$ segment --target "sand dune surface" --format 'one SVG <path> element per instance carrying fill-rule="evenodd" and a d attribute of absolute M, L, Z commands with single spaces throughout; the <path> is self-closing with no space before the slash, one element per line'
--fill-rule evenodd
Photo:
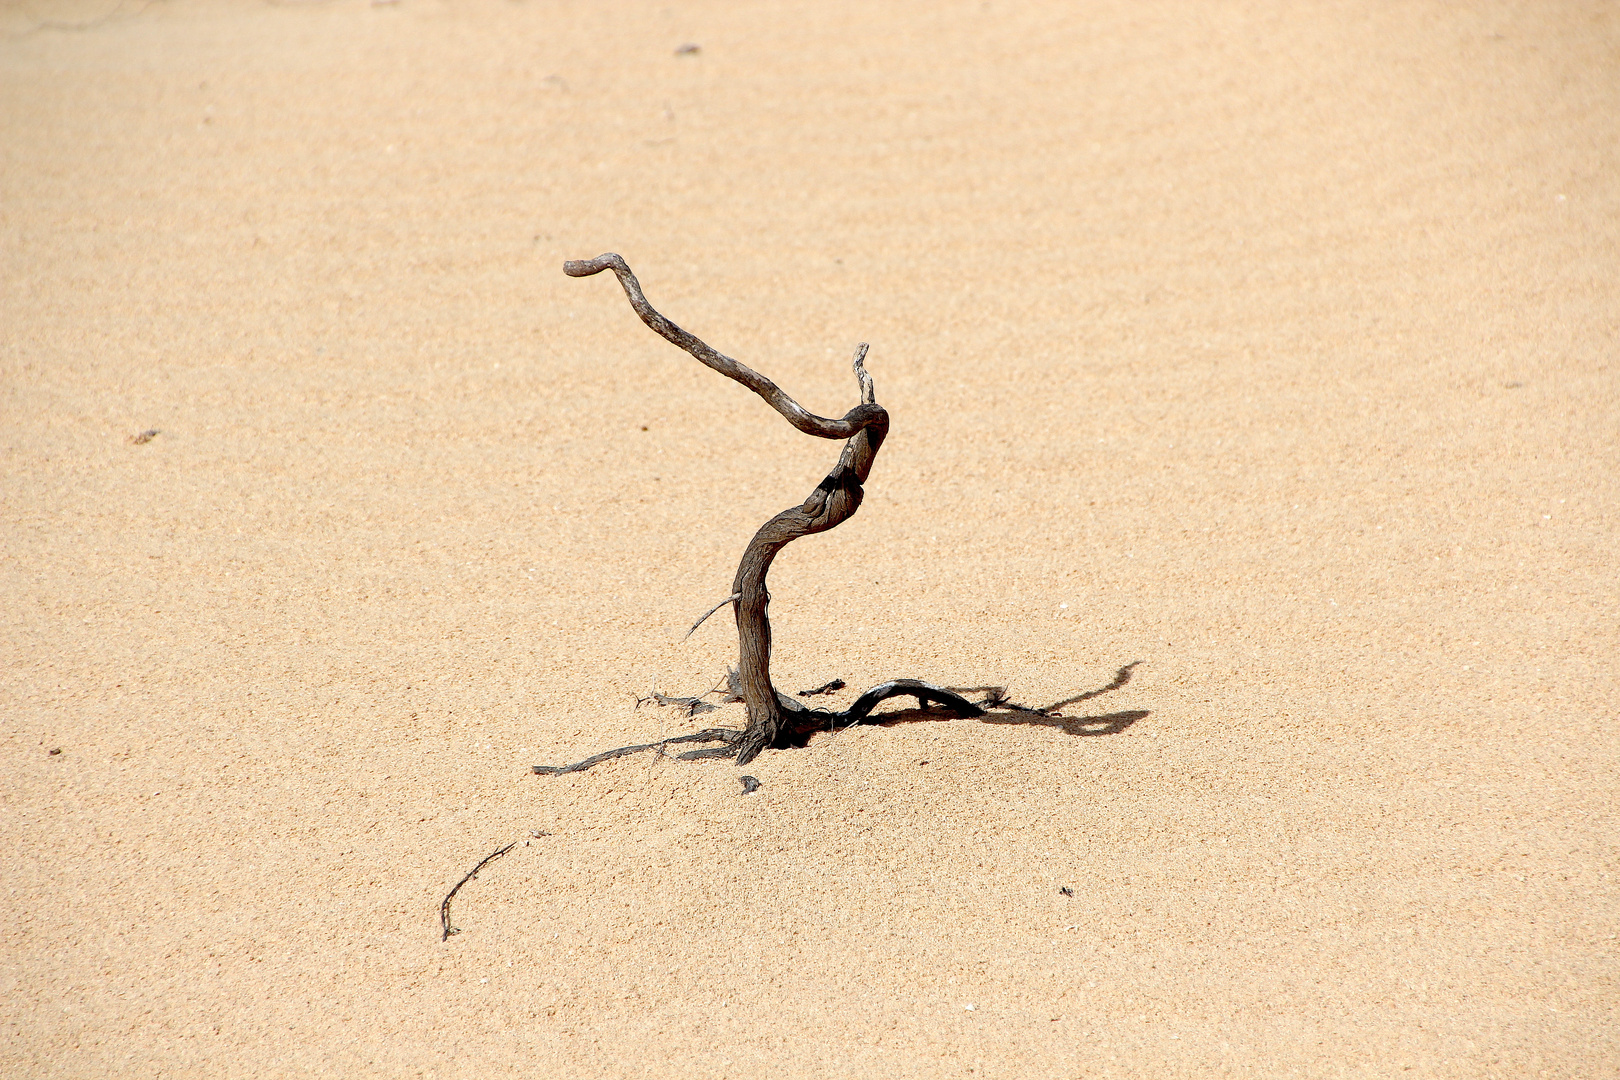
<path fill-rule="evenodd" d="M 21 1077 L 1596 1077 L 1617 1075 L 1620 356 L 1620 13 L 1607 3 L 712 3 L 11 0 L 0 6 L 0 743 L 7 917 L 0 931 L 0 1074 Z M 646 753 L 560 777 L 529 768 L 742 720 L 736 704 L 694 718 L 637 698 L 714 688 L 738 648 L 725 610 L 683 640 L 695 616 L 722 599 L 751 532 L 811 492 L 838 454 L 644 328 L 611 277 L 565 278 L 562 262 L 619 251 L 666 314 L 828 416 L 859 400 L 848 358 L 859 341 L 893 426 L 853 520 L 787 548 L 771 573 L 776 683 L 838 708 L 882 679 L 916 677 L 1025 705 L 958 720 L 890 701 L 888 718 L 737 765 Z M 455 898 L 456 936 L 440 940 L 439 901 L 481 858 L 512 844 Z"/>

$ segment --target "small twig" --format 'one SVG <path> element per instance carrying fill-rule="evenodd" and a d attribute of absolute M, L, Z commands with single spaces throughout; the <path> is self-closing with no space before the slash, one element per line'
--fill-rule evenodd
<path fill-rule="evenodd" d="M 462 932 L 452 925 L 450 910 L 452 900 L 462 887 L 477 876 L 480 871 L 491 862 L 505 855 L 516 846 L 516 840 L 484 858 L 456 884 L 445 897 L 440 908 L 441 922 L 443 934 L 441 940 L 446 942 L 450 936 Z"/>
<path fill-rule="evenodd" d="M 728 667 L 725 680 L 727 685 L 726 691 L 722 692 L 718 702 L 722 705 L 745 702 L 738 670 L 734 667 Z"/>
<path fill-rule="evenodd" d="M 711 711 L 715 711 L 717 706 L 702 701 L 700 697 L 684 697 L 665 695 L 654 690 L 648 697 L 637 697 L 636 704 L 637 708 L 646 703 L 651 702 L 663 707 L 675 707 L 683 711 L 688 718 Z"/>
<path fill-rule="evenodd" d="M 717 685 L 699 695 L 689 697 L 666 695 L 654 690 L 644 697 L 636 696 L 635 707 L 639 709 L 642 705 L 651 702 L 663 707 L 674 707 L 682 710 L 688 719 L 700 714 L 716 710 L 718 705 L 707 703 L 702 699 L 712 694 L 722 693 Z M 719 704 L 726 704 L 735 699 L 727 696 Z"/>
<path fill-rule="evenodd" d="M 875 404 L 875 391 L 874 382 L 866 370 L 864 362 L 869 348 L 868 343 L 862 342 L 857 345 L 853 359 L 853 368 L 859 384 L 863 404 Z"/>
<path fill-rule="evenodd" d="M 741 598 L 741 593 L 734 593 L 715 605 L 696 621 L 683 637 L 683 641 L 690 637 L 706 620 L 722 607 Z"/>

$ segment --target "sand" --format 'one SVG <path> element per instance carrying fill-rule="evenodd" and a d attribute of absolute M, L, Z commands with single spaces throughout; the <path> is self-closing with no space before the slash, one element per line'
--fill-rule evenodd
<path fill-rule="evenodd" d="M 1620 15 L 1598 4 L 931 3 L 235 2 L 11 2 L 0 8 L 0 374 L 4 924 L 0 931 L 0 1074 L 21 1077 L 1285 1077 L 1620 1076 L 1616 792 L 1620 577 Z M 709 689 L 736 655 L 725 612 L 683 642 L 690 621 L 723 596 L 751 531 L 810 492 L 837 454 L 643 328 L 610 278 L 567 279 L 563 260 L 620 251 L 669 315 L 827 415 L 856 403 L 848 356 L 860 340 L 893 426 L 855 519 L 787 549 L 772 575 L 777 684 L 790 692 L 844 679 L 833 705 L 890 676 L 994 687 L 1033 707 L 1130 680 L 1047 718 L 1023 714 L 862 727 L 764 756 L 746 770 L 644 755 L 557 779 L 529 768 L 742 718 L 737 705 L 692 720 L 635 698 Z M 515 843 L 455 900 L 456 937 L 440 941 L 439 901 L 481 857 Z"/>

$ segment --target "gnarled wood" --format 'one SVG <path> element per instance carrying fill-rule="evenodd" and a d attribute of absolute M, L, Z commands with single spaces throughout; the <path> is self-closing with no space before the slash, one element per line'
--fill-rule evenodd
<path fill-rule="evenodd" d="M 864 366 L 868 344 L 858 344 L 853 362 L 862 402 L 837 421 L 812 414 L 764 376 L 720 353 L 658 312 L 646 299 L 636 277 L 619 254 L 607 253 L 594 259 L 565 262 L 564 272 L 577 278 L 613 270 L 634 309 L 646 325 L 711 368 L 753 390 L 799 430 L 818 437 L 848 439 L 835 467 L 802 504 L 784 511 L 760 527 L 743 554 L 733 584 L 735 618 L 739 636 L 739 679 L 748 712 L 747 725 L 736 751 L 738 764 L 747 764 L 765 748 L 779 744 L 785 730 L 784 715 L 806 712 L 798 703 L 777 693 L 769 677 L 771 643 L 766 576 L 777 553 L 795 539 L 834 528 L 857 512 L 863 497 L 863 486 L 888 430 L 888 412 L 875 402 L 874 385 Z"/>
<path fill-rule="evenodd" d="M 638 280 L 622 258 L 614 253 L 606 253 L 593 259 L 566 261 L 563 272 L 574 277 L 592 276 L 610 268 L 615 273 L 633 308 L 647 326 L 709 367 L 737 381 L 757 393 L 799 430 L 823 438 L 847 440 L 868 424 L 882 408 L 872 405 L 870 394 L 863 394 L 864 404 L 837 420 L 820 417 L 807 411 L 769 379 L 737 361 L 720 353 L 661 314 L 646 300 Z M 862 375 L 864 389 L 869 381 Z"/>
<path fill-rule="evenodd" d="M 1128 682 L 1138 661 L 1120 668 L 1111 683 L 1094 690 L 1077 694 L 1039 709 L 1008 701 L 1004 687 L 947 688 L 912 679 L 892 680 L 872 688 L 841 711 L 789 709 L 777 746 L 803 746 L 817 732 L 838 731 L 852 726 L 951 717 L 976 717 L 989 724 L 1030 724 L 1059 729 L 1069 735 L 1094 736 L 1118 734 L 1149 714 L 1146 710 L 1128 710 L 1098 716 L 1070 717 L 1062 715 L 1063 708 L 1118 690 Z M 679 761 L 733 758 L 745 732 L 719 728 L 657 742 L 624 747 L 594 755 L 570 766 L 531 766 L 536 774 L 551 775 L 580 772 L 603 762 L 652 749 L 662 754 L 670 744 L 690 742 L 723 744 L 678 754 Z M 873 708 L 881 702 L 893 697 L 915 697 L 919 709 L 874 715 Z M 984 701 L 974 703 L 962 695 L 969 692 L 984 692 Z M 943 706 L 937 715 L 931 707 Z M 692 699 L 668 699 L 677 703 Z"/>

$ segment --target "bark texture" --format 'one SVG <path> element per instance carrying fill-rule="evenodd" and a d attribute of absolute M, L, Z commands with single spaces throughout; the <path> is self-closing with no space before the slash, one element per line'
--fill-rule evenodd
<path fill-rule="evenodd" d="M 618 254 L 607 253 L 594 259 L 565 262 L 564 272 L 582 278 L 612 269 L 639 318 L 650 328 L 709 367 L 753 390 L 798 430 L 822 438 L 847 440 L 835 466 L 802 503 L 783 511 L 760 527 L 744 552 L 734 580 L 732 601 L 739 638 L 738 687 L 747 708 L 747 726 L 739 737 L 714 750 L 696 752 L 682 757 L 735 755 L 739 764 L 746 764 L 767 747 L 785 746 L 815 730 L 827 730 L 840 715 L 809 709 L 776 691 L 770 679 L 771 635 L 766 577 L 777 553 L 795 539 L 834 528 L 852 516 L 862 503 L 864 485 L 890 425 L 886 410 L 876 403 L 873 382 L 865 370 L 866 342 L 856 348 L 853 365 L 860 391 L 861 402 L 839 419 L 824 418 L 807 411 L 768 378 L 717 351 L 664 316 L 647 301 L 633 272 Z M 908 694 L 963 710 L 962 715 L 980 715 L 980 709 L 950 691 L 908 679 L 873 689 L 859 700 L 866 705 L 861 717 L 883 697 Z"/>

